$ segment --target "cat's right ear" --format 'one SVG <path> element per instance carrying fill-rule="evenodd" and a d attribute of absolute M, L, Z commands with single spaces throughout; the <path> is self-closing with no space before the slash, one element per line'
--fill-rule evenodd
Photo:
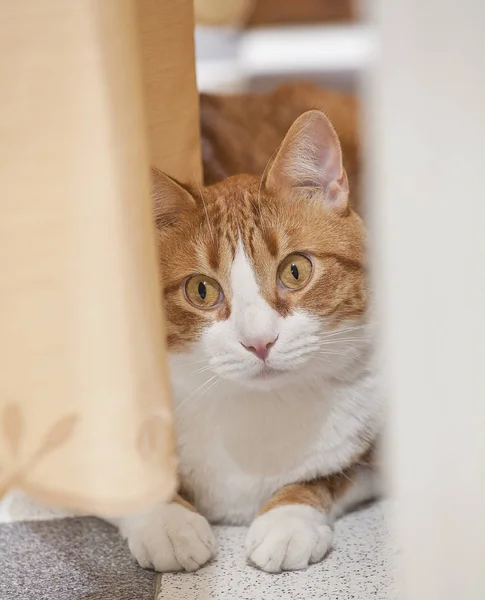
<path fill-rule="evenodd" d="M 152 190 L 153 216 L 157 227 L 161 228 L 175 224 L 182 213 L 188 211 L 193 210 L 196 206 L 196 202 L 191 194 L 177 182 L 157 169 L 152 167 Z"/>

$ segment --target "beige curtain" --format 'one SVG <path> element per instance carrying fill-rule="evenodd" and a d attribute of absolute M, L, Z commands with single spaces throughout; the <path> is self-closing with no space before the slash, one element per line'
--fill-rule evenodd
<path fill-rule="evenodd" d="M 182 179 L 200 178 L 197 101 L 194 71 L 192 5 L 190 0 L 18 0 L 1 2 L 0 39 L 0 365 L 0 493 L 17 486 L 45 501 L 85 511 L 114 514 L 133 510 L 172 494 L 175 484 L 172 425 L 157 263 L 151 217 L 149 162 Z"/>

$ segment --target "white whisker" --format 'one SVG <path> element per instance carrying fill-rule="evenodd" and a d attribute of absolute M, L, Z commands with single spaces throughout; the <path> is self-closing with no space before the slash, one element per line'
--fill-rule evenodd
<path fill-rule="evenodd" d="M 206 204 L 204 197 L 203 191 L 200 185 L 197 180 L 197 184 L 200 194 L 201 198 L 204 208 L 206 216 L 208 226 L 212 240 L 212 241 L 215 245 L 215 241 L 213 232 L 209 217 L 209 216 Z"/>
<path fill-rule="evenodd" d="M 178 413 L 182 408 L 182 407 L 186 405 L 188 401 L 192 398 L 203 388 L 208 384 L 218 377 L 218 375 L 214 375 L 211 377 L 199 386 L 186 397 L 175 409 L 175 413 Z"/>
<path fill-rule="evenodd" d="M 197 360 L 186 362 L 183 364 L 188 367 L 189 366 L 190 366 L 202 363 L 207 363 L 207 358 L 203 358 Z"/>
<path fill-rule="evenodd" d="M 204 389 L 200 394 L 191 400 L 191 401 L 188 405 L 186 401 L 184 401 L 185 411 L 182 413 L 176 411 L 178 420 L 182 420 L 187 413 L 189 408 L 198 402 L 211 390 L 218 384 L 222 381 L 216 374 L 217 380 L 213 381 L 214 377 L 209 380 L 213 382 Z M 205 382 L 204 386 L 205 385 L 209 382 Z M 182 406 L 180 404 L 179 410 Z M 191 399 L 189 397 L 187 400 Z M 200 386 L 198 389 L 200 390 Z"/>
<path fill-rule="evenodd" d="M 348 356 L 348 352 L 344 352 L 328 351 L 320 351 L 316 354 L 320 355 L 337 356 Z"/>
<path fill-rule="evenodd" d="M 344 338 L 340 339 L 336 339 L 327 341 L 320 342 L 319 346 L 322 347 L 322 346 L 326 346 L 347 343 L 358 343 L 356 342 L 366 343 L 370 341 L 366 338 Z"/>
<path fill-rule="evenodd" d="M 264 229 L 264 223 L 262 215 L 261 204 L 261 192 L 263 183 L 267 169 L 273 159 L 273 158 L 277 153 L 281 145 L 281 143 L 270 157 L 263 171 L 260 182 L 258 190 L 258 208 L 260 216 L 262 229 Z"/>
<path fill-rule="evenodd" d="M 358 330 L 367 328 L 365 327 L 367 326 L 364 325 L 360 326 L 355 326 L 329 332 L 330 333 L 325 333 L 322 335 L 323 339 L 326 339 L 335 337 Z"/>
<path fill-rule="evenodd" d="M 207 365 L 205 366 L 200 368 L 194 371 L 187 376 L 189 378 L 198 375 L 214 368 L 213 367 L 212 365 Z"/>

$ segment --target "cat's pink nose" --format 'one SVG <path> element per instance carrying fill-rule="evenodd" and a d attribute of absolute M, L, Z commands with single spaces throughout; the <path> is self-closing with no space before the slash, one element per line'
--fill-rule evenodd
<path fill-rule="evenodd" d="M 267 358 L 272 348 L 275 344 L 278 338 L 278 336 L 270 342 L 266 342 L 265 340 L 260 340 L 254 341 L 252 345 L 247 345 L 241 342 L 241 345 L 247 350 L 257 356 L 260 360 L 265 361 Z"/>

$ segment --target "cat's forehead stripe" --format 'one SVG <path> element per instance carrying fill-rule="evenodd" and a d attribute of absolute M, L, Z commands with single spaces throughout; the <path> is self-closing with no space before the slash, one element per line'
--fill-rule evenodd
<path fill-rule="evenodd" d="M 279 253 L 278 235 L 275 229 L 262 221 L 260 208 L 258 204 L 258 196 L 254 190 L 245 189 L 242 184 L 227 181 L 222 194 L 215 185 L 211 193 L 206 198 L 206 205 L 208 225 L 214 234 L 207 241 L 207 258 L 212 269 L 217 270 L 221 264 L 221 255 L 224 245 L 228 245 L 233 257 L 235 255 L 239 239 L 241 239 L 247 255 L 252 259 L 265 248 L 274 259 Z"/>

